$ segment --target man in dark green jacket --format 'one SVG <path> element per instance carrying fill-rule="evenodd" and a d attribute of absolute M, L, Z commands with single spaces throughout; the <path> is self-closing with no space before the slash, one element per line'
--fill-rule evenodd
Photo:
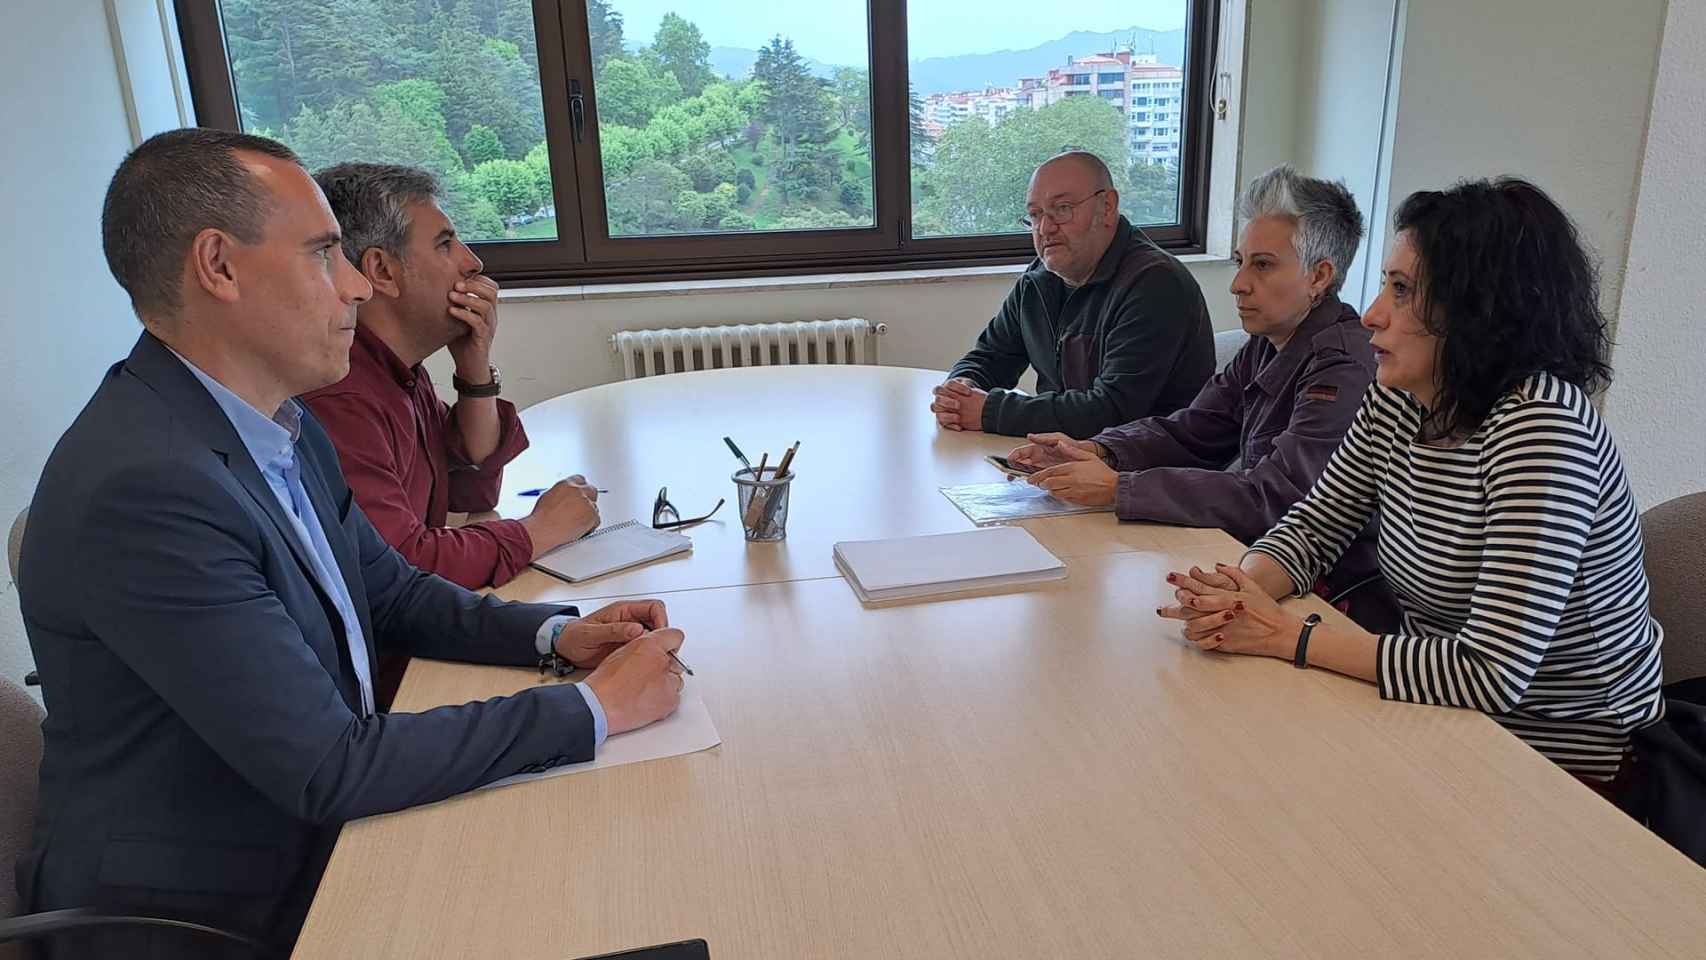
<path fill-rule="evenodd" d="M 948 381 L 935 389 L 931 409 L 943 428 L 1011 435 L 1056 431 L 1083 440 L 1109 427 L 1146 417 L 1166 415 L 1189 404 L 1214 371 L 1214 344 L 1206 305 L 1196 280 L 1176 258 L 1159 248 L 1118 213 L 1119 198 L 1105 164 L 1093 154 L 1073 151 L 1048 160 L 1033 175 L 1027 197 L 1026 221 L 1038 254 L 972 349 L 951 371 Z M 1038 371 L 1036 397 L 1013 389 L 1028 365 Z"/>

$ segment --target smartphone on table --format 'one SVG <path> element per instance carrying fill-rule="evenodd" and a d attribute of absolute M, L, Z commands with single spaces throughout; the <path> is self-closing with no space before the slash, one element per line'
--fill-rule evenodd
<path fill-rule="evenodd" d="M 995 455 L 989 455 L 984 459 L 1009 477 L 1022 477 L 1037 472 L 1038 468 L 1016 463 L 1003 456 Z"/>

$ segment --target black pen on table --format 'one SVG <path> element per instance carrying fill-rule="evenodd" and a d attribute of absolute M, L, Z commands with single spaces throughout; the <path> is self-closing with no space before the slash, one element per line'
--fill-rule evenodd
<path fill-rule="evenodd" d="M 743 465 L 748 471 L 752 471 L 752 466 L 746 457 L 730 437 L 726 436 L 723 438 L 725 443 L 734 455 Z M 760 479 L 755 472 L 754 479 Z"/>

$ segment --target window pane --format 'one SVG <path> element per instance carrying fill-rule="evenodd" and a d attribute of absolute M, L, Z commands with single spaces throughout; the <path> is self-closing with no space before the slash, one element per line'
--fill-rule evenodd
<path fill-rule="evenodd" d="M 715 0 L 687 5 L 647 0 L 588 0 L 588 15 L 608 225 L 613 237 L 873 227 L 867 10 L 864 4 L 835 0 L 807 5 L 750 3 L 746 0 Z"/>
<path fill-rule="evenodd" d="M 1189 0 L 1086 0 L 1063 9 L 1050 31 L 1059 38 L 1038 43 L 1034 4 L 1020 0 L 910 0 L 907 4 L 912 109 L 912 233 L 919 237 L 1021 232 L 1029 176 L 1038 164 L 1065 149 L 1085 149 L 1108 163 L 1125 215 L 1137 226 L 1178 222 L 1180 145 Z"/>
<path fill-rule="evenodd" d="M 531 0 L 343 0 L 333 3 L 293 0 L 219 0 L 243 129 L 280 139 L 298 152 L 311 171 L 344 160 L 420 165 L 438 174 L 446 191 L 445 209 L 466 239 L 555 239 L 557 232 L 547 149 Z"/>

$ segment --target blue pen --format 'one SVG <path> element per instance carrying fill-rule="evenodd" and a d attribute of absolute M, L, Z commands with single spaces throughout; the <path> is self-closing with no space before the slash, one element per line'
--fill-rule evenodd
<path fill-rule="evenodd" d="M 527 497 L 541 496 L 548 488 L 533 488 L 519 492 L 518 496 Z M 601 494 L 609 493 L 609 490 L 600 488 L 596 491 Z"/>

